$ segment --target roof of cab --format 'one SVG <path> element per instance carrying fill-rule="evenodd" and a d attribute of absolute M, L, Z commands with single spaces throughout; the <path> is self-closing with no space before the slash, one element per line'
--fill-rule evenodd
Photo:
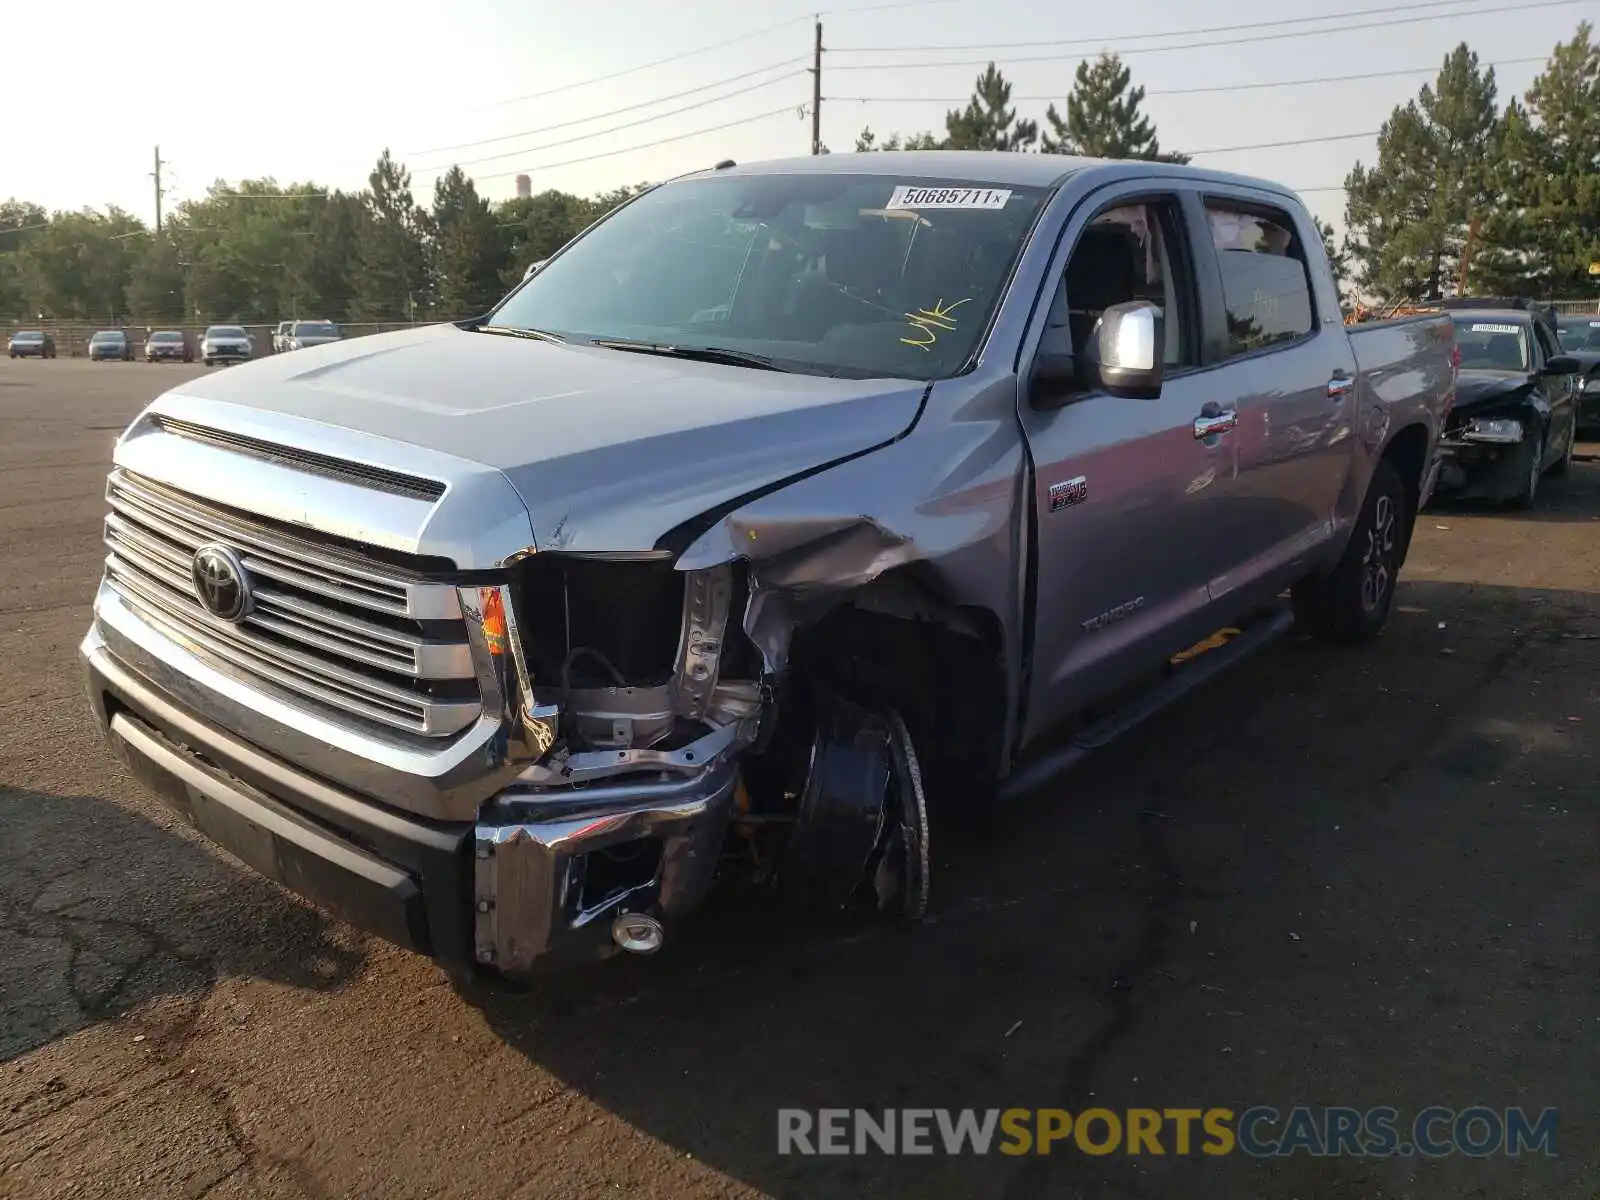
<path fill-rule="evenodd" d="M 976 185 L 1054 187 L 1077 175 L 1096 176 L 1173 178 L 1263 189 L 1294 197 L 1293 190 L 1271 181 L 1171 163 L 1086 158 L 1066 155 L 1015 152 L 927 150 L 829 154 L 760 161 L 696 171 L 677 177 L 683 179 L 722 175 L 794 174 L 893 174 L 913 178 L 934 178 Z"/>

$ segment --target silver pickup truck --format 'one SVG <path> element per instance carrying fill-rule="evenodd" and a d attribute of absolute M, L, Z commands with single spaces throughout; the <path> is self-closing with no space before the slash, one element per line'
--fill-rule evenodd
<path fill-rule="evenodd" d="M 630 201 L 556 254 L 483 319 L 331 344 L 186 381 L 151 403 L 118 440 L 108 485 L 107 568 L 81 650 L 91 702 L 116 751 L 195 827 L 256 869 L 351 921 L 460 970 L 523 975 L 572 955 L 651 950 L 712 891 L 916 920 L 929 905 L 929 838 L 1003 797 L 1021 794 L 1295 622 L 1334 642 L 1366 641 L 1384 624 L 1456 383 L 1453 325 L 1445 314 L 1346 328 L 1316 226 L 1294 193 L 1268 182 L 1168 165 L 993 153 L 904 152 L 722 166 L 665 183 Z"/>

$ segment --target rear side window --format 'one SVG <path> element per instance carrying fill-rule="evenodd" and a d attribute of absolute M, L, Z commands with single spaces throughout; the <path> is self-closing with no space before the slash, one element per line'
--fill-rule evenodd
<path fill-rule="evenodd" d="M 1303 338 L 1314 330 L 1313 307 L 1305 251 L 1291 218 L 1278 210 L 1210 201 L 1206 207 L 1209 227 L 1220 271 L 1226 313 L 1229 355 L 1238 355 Z"/>

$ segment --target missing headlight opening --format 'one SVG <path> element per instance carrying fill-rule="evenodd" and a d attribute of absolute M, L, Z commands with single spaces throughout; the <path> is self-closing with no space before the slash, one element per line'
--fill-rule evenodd
<path fill-rule="evenodd" d="M 916 919 L 925 911 L 928 892 L 928 813 L 917 746 L 890 693 L 864 702 L 873 678 L 926 677 L 902 666 L 937 649 L 934 640 L 889 637 L 874 624 L 889 618 L 859 612 L 842 599 L 830 616 L 793 630 L 795 659 L 774 672 L 743 629 L 753 607 L 749 568 L 744 562 L 683 571 L 670 560 L 618 560 L 549 553 L 526 558 L 514 601 L 521 645 L 537 702 L 560 709 L 560 737 L 520 778 L 524 788 L 497 802 L 498 816 L 514 821 L 479 858 L 484 889 L 505 887 L 524 842 L 544 840 L 544 855 L 562 850 L 560 834 L 535 820 L 559 804 L 564 812 L 608 812 L 616 837 L 568 855 L 560 867 L 564 902 L 554 918 L 572 928 L 648 914 L 670 932 L 670 918 L 716 881 L 729 889 L 753 890 L 804 909 L 874 908 Z M 480 960 L 516 970 L 515 914 L 480 910 Z M 672 796 L 704 796 L 714 783 L 715 798 L 686 823 L 673 818 Z M 643 789 L 659 790 L 646 810 L 617 806 Z"/>

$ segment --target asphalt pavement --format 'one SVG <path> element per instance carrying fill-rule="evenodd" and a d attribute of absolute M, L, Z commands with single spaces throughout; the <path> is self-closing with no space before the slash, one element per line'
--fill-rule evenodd
<path fill-rule="evenodd" d="M 65 360 L 0 364 L 0 1195 L 171 1197 L 499 1196 L 1334 1197 L 1593 1197 L 1600 1186 L 1600 1002 L 1596 755 L 1600 732 L 1600 461 L 1581 461 L 1525 515 L 1483 508 L 1424 512 L 1389 628 L 1374 647 L 1344 652 L 1288 638 L 986 830 L 936 844 L 931 915 L 919 928 L 795 929 L 747 912 L 710 912 L 656 959 L 614 961 L 525 990 L 453 984 L 433 965 L 335 923 L 190 836 L 103 749 L 82 695 L 75 655 L 102 560 L 103 481 L 115 433 L 157 392 L 205 368 Z M 779 1108 L 1289 1108 L 1295 1105 L 1559 1109 L 1558 1155 L 1409 1157 L 1089 1154 L 1064 1141 L 1051 1154 L 805 1157 L 778 1153 Z"/>

